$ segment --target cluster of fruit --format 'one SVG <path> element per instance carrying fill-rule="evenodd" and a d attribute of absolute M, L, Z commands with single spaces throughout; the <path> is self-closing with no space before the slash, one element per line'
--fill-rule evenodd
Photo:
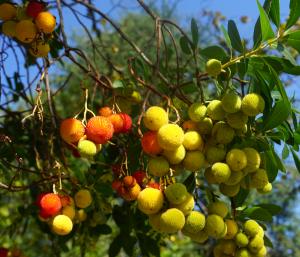
<path fill-rule="evenodd" d="M 46 11 L 46 5 L 45 3 L 33 0 L 33 1 L 26 2 L 23 6 L 16 6 L 15 4 L 7 2 L 0 5 L 0 20 L 3 20 L 2 27 L 2 33 L 10 37 L 13 37 L 22 43 L 25 44 L 30 54 L 35 57 L 46 57 L 50 51 L 50 46 L 48 42 L 51 38 L 56 25 L 56 19 L 50 12 Z"/>
<path fill-rule="evenodd" d="M 15 248 L 11 249 L 3 247 L 0 247 L 0 257 L 25 257 L 19 249 Z"/>
<path fill-rule="evenodd" d="M 92 202 L 92 197 L 88 189 L 81 189 L 75 194 L 74 199 L 67 195 L 63 195 L 52 193 L 41 193 L 38 197 L 36 203 L 40 209 L 39 214 L 39 218 L 43 221 L 48 223 L 51 229 L 55 234 L 60 235 L 67 235 L 72 231 L 73 227 L 73 222 L 79 223 L 87 219 L 87 215 L 84 209 L 90 206 Z M 76 207 L 81 209 L 76 210 Z"/>
<path fill-rule="evenodd" d="M 127 133 L 131 130 L 132 124 L 131 118 L 128 114 L 124 113 L 115 113 L 108 107 L 104 107 L 99 110 L 99 115 L 93 117 L 88 120 L 86 125 L 81 121 L 75 118 L 70 118 L 63 120 L 60 126 L 60 134 L 63 140 L 75 151 L 75 155 L 87 158 L 91 158 L 95 156 L 101 149 L 101 145 L 106 143 L 112 138 L 114 134 Z"/>

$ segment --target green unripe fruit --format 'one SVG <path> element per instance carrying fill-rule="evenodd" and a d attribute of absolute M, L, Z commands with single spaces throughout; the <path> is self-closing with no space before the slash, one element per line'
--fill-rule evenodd
<path fill-rule="evenodd" d="M 247 249 L 243 248 L 242 249 L 238 249 L 236 253 L 235 257 L 252 257 L 251 253 L 249 253 L 249 251 Z"/>
<path fill-rule="evenodd" d="M 206 221 L 205 229 L 208 235 L 214 238 L 220 238 L 224 233 L 224 231 L 226 227 L 222 217 L 219 216 L 215 214 L 210 214 L 212 215 L 208 215 Z"/>
<path fill-rule="evenodd" d="M 254 220 L 247 220 L 244 224 L 244 230 L 246 234 L 250 237 L 254 237 L 258 232 L 259 234 L 260 228 L 260 227 L 258 223 Z"/>
<path fill-rule="evenodd" d="M 78 143 L 78 148 L 77 148 L 79 152 L 82 157 L 90 158 L 96 155 L 97 151 L 97 147 L 95 143 L 89 140 L 80 140 Z"/>
<path fill-rule="evenodd" d="M 243 150 L 237 149 L 233 149 L 229 151 L 226 156 L 226 162 L 229 166 L 232 171 L 240 171 L 246 167 L 247 165 L 247 157 Z"/>
<path fill-rule="evenodd" d="M 272 190 L 272 185 L 270 182 L 266 184 L 263 188 L 259 189 L 257 189 L 258 192 L 262 194 L 266 194 L 271 192 Z"/>
<path fill-rule="evenodd" d="M 221 193 L 229 197 L 233 197 L 237 195 L 239 192 L 240 188 L 240 184 L 232 185 L 220 184 L 219 188 Z"/>
<path fill-rule="evenodd" d="M 265 102 L 263 98 L 258 94 L 254 93 L 249 93 L 251 94 L 247 94 L 242 100 L 241 110 L 248 116 L 255 116 L 264 111 L 265 106 Z"/>
<path fill-rule="evenodd" d="M 234 239 L 236 235 L 238 232 L 238 227 L 237 223 L 233 220 L 227 219 L 225 222 L 227 228 L 227 232 L 224 238 L 225 239 Z"/>
<path fill-rule="evenodd" d="M 163 151 L 163 155 L 166 157 L 170 164 L 179 164 L 185 157 L 186 151 L 184 146 L 182 145 L 175 150 L 171 151 L 165 150 Z"/>
<path fill-rule="evenodd" d="M 216 121 L 224 120 L 226 114 L 223 108 L 222 109 L 222 105 L 221 101 L 217 100 L 213 100 L 208 104 L 207 109 L 207 116 L 209 117 L 213 120 L 218 120 Z"/>
<path fill-rule="evenodd" d="M 189 107 L 188 112 L 189 118 L 193 121 L 198 122 L 202 120 L 205 117 L 206 113 L 206 106 L 201 103 L 194 103 Z"/>
<path fill-rule="evenodd" d="M 230 143 L 233 139 L 235 135 L 235 132 L 233 128 L 232 128 L 226 124 L 223 124 L 217 129 L 216 134 L 216 141 L 221 144 L 226 144 Z"/>
<path fill-rule="evenodd" d="M 171 207 L 179 209 L 181 211 L 182 211 L 185 216 L 191 213 L 194 208 L 195 204 L 194 198 L 192 194 L 188 193 L 187 197 L 186 197 L 185 201 L 180 204 L 176 205 L 177 204 L 171 204 Z"/>
<path fill-rule="evenodd" d="M 235 241 L 238 247 L 246 247 L 248 245 L 249 241 L 247 235 L 243 234 L 245 233 L 240 232 L 236 235 L 235 240 Z"/>
<path fill-rule="evenodd" d="M 186 150 L 199 150 L 203 148 L 203 140 L 200 134 L 196 131 L 189 131 L 185 133 L 184 136 L 183 146 L 184 146 Z"/>
<path fill-rule="evenodd" d="M 197 127 L 200 134 L 204 135 L 212 133 L 211 132 L 213 127 L 213 123 L 212 119 L 211 119 L 207 117 L 205 117 L 205 118 L 197 123 Z"/>
<path fill-rule="evenodd" d="M 268 178 L 268 176 L 266 170 L 262 169 L 258 169 L 257 171 L 251 174 L 251 185 L 256 188 L 258 189 L 262 189 L 263 188 L 269 183 Z"/>
<path fill-rule="evenodd" d="M 159 213 L 155 214 L 149 215 L 149 223 L 154 230 L 161 233 L 162 232 L 161 219 L 161 213 Z"/>
<path fill-rule="evenodd" d="M 204 165 L 205 163 L 205 159 L 204 154 L 200 151 L 187 151 L 185 157 L 185 158 L 183 161 L 183 165 L 185 169 L 195 172 L 195 171 L 199 171 Z"/>
<path fill-rule="evenodd" d="M 210 167 L 206 169 L 204 173 L 205 178 L 209 184 L 218 184 L 218 183 L 215 178 L 213 174 L 212 173 L 211 169 Z"/>
<path fill-rule="evenodd" d="M 221 73 L 222 69 L 222 64 L 219 60 L 215 59 L 211 59 L 207 61 L 206 66 L 206 71 L 208 74 L 209 75 L 213 77 L 216 77 Z"/>
<path fill-rule="evenodd" d="M 217 182 L 218 183 L 222 183 L 228 180 L 231 174 L 231 171 L 228 165 L 224 163 L 218 162 L 214 164 L 213 164 L 211 168 L 211 171 L 214 177 Z"/>
<path fill-rule="evenodd" d="M 137 202 L 139 210 L 146 214 L 154 214 L 159 212 L 162 207 L 164 202 L 164 198 L 163 194 L 160 190 L 153 188 L 146 188 L 140 192 L 137 199 Z"/>
<path fill-rule="evenodd" d="M 188 196 L 188 193 L 185 185 L 181 183 L 175 183 L 170 185 L 169 185 L 164 192 L 167 199 L 171 204 L 180 204 L 184 202 Z"/>
<path fill-rule="evenodd" d="M 261 236 L 257 235 L 255 236 L 253 236 L 255 237 L 251 239 L 248 245 L 248 249 L 253 253 L 258 253 L 260 250 L 264 245 L 264 240 Z"/>
<path fill-rule="evenodd" d="M 229 211 L 227 206 L 226 203 L 225 203 L 221 201 L 215 201 L 217 202 L 213 202 L 208 205 L 208 213 L 211 214 L 215 214 L 224 218 L 227 216 L 228 212 Z"/>
<path fill-rule="evenodd" d="M 260 155 L 256 149 L 247 147 L 248 148 L 244 148 L 243 150 L 245 153 L 247 157 L 247 165 L 243 170 L 243 172 L 247 173 L 251 173 L 254 172 L 260 167 L 261 161 Z"/>
<path fill-rule="evenodd" d="M 224 181 L 224 184 L 228 185 L 232 185 L 230 186 L 238 184 L 243 178 L 244 177 L 244 173 L 241 171 L 234 171 L 236 172 L 231 172 L 231 176 L 229 178 L 225 183 Z"/>
<path fill-rule="evenodd" d="M 205 215 L 200 212 L 196 211 L 192 211 L 186 218 L 184 228 L 183 226 L 183 231 L 187 231 L 189 233 L 195 234 L 200 232 L 200 231 L 204 229 L 205 225 Z"/>
<path fill-rule="evenodd" d="M 247 124 L 248 120 L 248 116 L 241 112 L 238 112 L 236 113 L 229 114 L 226 116 L 226 120 L 230 127 L 234 128 L 235 129 L 243 129 L 246 124 Z"/>
<path fill-rule="evenodd" d="M 168 115 L 166 111 L 162 108 L 158 106 L 153 106 L 149 108 L 148 108 L 144 115 L 143 120 L 145 127 L 153 131 L 157 131 L 158 130 L 164 125 L 168 124 Z"/>
<path fill-rule="evenodd" d="M 199 243 L 204 243 L 206 240 L 207 242 L 208 236 L 205 230 L 203 230 L 195 234 L 191 233 L 188 232 L 183 230 L 182 233 L 187 236 L 191 238 L 191 240 L 196 242 Z"/>
<path fill-rule="evenodd" d="M 238 112 L 241 108 L 241 98 L 236 94 L 237 93 L 231 92 L 224 95 L 221 102 L 222 102 L 222 106 L 225 112 L 226 111 L 228 113 L 234 113 Z"/>
<path fill-rule="evenodd" d="M 222 251 L 224 252 L 222 253 L 232 256 L 235 254 L 236 248 L 235 242 L 232 240 L 222 240 L 220 243 Z"/>
<path fill-rule="evenodd" d="M 148 163 L 148 170 L 150 174 L 156 176 L 161 177 L 167 174 L 169 174 L 168 173 L 170 169 L 168 161 L 163 157 L 161 156 L 157 156 L 159 157 L 151 157 Z"/>
<path fill-rule="evenodd" d="M 182 212 L 179 210 L 175 208 L 171 208 L 162 213 L 160 219 L 161 228 L 162 232 L 169 233 L 173 233 L 177 232 L 182 229 L 185 223 L 185 218 Z"/>
<path fill-rule="evenodd" d="M 158 143 L 162 149 L 167 150 L 171 150 L 169 151 L 175 150 L 181 145 L 182 145 L 184 138 L 184 133 L 182 129 L 182 128 L 175 124 L 166 124 L 161 127 L 158 131 L 157 136 Z"/>
<path fill-rule="evenodd" d="M 224 160 L 226 155 L 226 151 L 223 147 L 217 146 L 209 146 L 206 150 L 206 160 L 211 164 L 218 162 L 220 162 Z"/>

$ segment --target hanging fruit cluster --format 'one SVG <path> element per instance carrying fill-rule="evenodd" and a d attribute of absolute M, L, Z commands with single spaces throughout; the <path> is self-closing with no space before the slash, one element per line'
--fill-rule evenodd
<path fill-rule="evenodd" d="M 50 12 L 46 10 L 46 5 L 44 2 L 34 1 L 35 0 L 26 2 L 24 5 L 16 5 L 12 3 L 8 2 L 0 4 L 0 19 L 2 22 L 1 26 L 3 34 L 9 37 L 11 37 L 17 40 L 28 49 L 28 52 L 34 57 L 46 57 L 50 51 L 50 47 L 49 42 L 51 39 L 56 26 L 56 19 Z"/>

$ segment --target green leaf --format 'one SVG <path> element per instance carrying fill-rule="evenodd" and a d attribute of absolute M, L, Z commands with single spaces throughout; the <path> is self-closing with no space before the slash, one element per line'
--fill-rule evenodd
<path fill-rule="evenodd" d="M 280 206 L 273 204 L 261 204 L 257 205 L 257 206 L 265 209 L 274 216 L 278 214 L 282 211 L 282 208 Z"/>
<path fill-rule="evenodd" d="M 286 26 L 285 28 L 287 29 L 294 25 L 297 21 L 300 16 L 300 1 L 298 0 L 290 0 L 290 12 L 289 17 L 287 21 Z"/>
<path fill-rule="evenodd" d="M 284 160 L 288 158 L 290 151 L 289 153 L 289 149 L 287 145 L 285 144 L 283 149 L 282 152 L 282 159 Z"/>
<path fill-rule="evenodd" d="M 124 88 L 124 85 L 122 81 L 120 80 L 115 80 L 112 85 L 112 87 L 116 89 L 117 88 Z"/>
<path fill-rule="evenodd" d="M 199 39 L 199 32 L 196 20 L 193 18 L 192 17 L 191 24 L 191 28 L 192 36 L 194 47 L 195 48 L 197 47 Z"/>
<path fill-rule="evenodd" d="M 265 161 L 265 167 L 268 174 L 269 182 L 273 182 L 277 176 L 278 174 L 278 168 L 277 163 L 272 151 L 270 150 L 266 151 L 265 151 L 264 155 Z"/>
<path fill-rule="evenodd" d="M 207 58 L 207 59 L 211 59 L 214 58 L 220 60 L 222 62 L 226 61 L 228 58 L 228 56 L 224 49 L 218 46 L 211 46 L 206 48 L 205 48 L 199 51 L 199 54 Z"/>
<path fill-rule="evenodd" d="M 264 240 L 265 246 L 272 248 L 273 248 L 273 244 L 269 238 L 265 235 L 264 236 Z"/>
<path fill-rule="evenodd" d="M 236 206 L 237 207 L 238 207 L 242 206 L 245 201 L 246 200 L 248 195 L 249 195 L 249 190 L 248 190 L 241 188 L 239 192 L 234 198 L 234 202 Z"/>
<path fill-rule="evenodd" d="M 270 212 L 265 209 L 261 207 L 251 207 L 253 208 L 248 208 L 241 212 L 240 217 L 241 218 L 249 218 L 262 221 L 272 221 L 272 216 Z"/>
<path fill-rule="evenodd" d="M 225 40 L 225 41 L 227 45 L 231 52 L 232 50 L 232 46 L 230 38 L 228 33 L 226 29 L 222 24 L 221 27 L 220 27 L 223 33 Z"/>
<path fill-rule="evenodd" d="M 228 23 L 228 34 L 231 41 L 232 47 L 236 50 L 241 53 L 245 52 L 244 51 L 243 43 L 242 42 L 236 25 L 234 21 L 233 20 L 229 20 Z"/>
<path fill-rule="evenodd" d="M 186 187 L 188 192 L 192 193 L 194 191 L 196 183 L 195 180 L 195 176 L 193 173 L 191 174 L 187 177 L 183 183 Z"/>
<path fill-rule="evenodd" d="M 275 35 L 272 29 L 270 21 L 266 12 L 259 2 L 260 1 L 256 0 L 259 9 L 260 15 L 260 22 L 262 37 L 262 41 L 266 41 L 271 38 L 274 38 L 275 36 Z"/>
<path fill-rule="evenodd" d="M 298 30 L 287 34 L 284 38 L 287 39 L 286 42 L 286 44 L 292 47 L 298 51 L 300 54 L 300 31 Z"/>
<path fill-rule="evenodd" d="M 294 161 L 299 173 L 300 173 L 300 160 L 297 153 L 296 152 L 293 148 L 290 148 L 290 150 L 291 150 Z"/>
<path fill-rule="evenodd" d="M 114 238 L 114 239 L 110 245 L 108 253 L 109 255 L 109 257 L 114 257 L 118 255 L 122 247 L 122 242 L 123 242 L 121 237 L 119 234 L 118 236 Z"/>
<path fill-rule="evenodd" d="M 276 26 L 278 28 L 280 25 L 280 0 L 274 0 L 272 1 L 271 2 L 271 6 L 269 15 L 272 21 Z"/>
<path fill-rule="evenodd" d="M 180 46 L 182 50 L 185 54 L 189 54 L 188 55 L 192 53 L 192 52 L 189 41 L 188 40 L 185 36 L 182 36 L 180 39 L 179 44 L 180 42 Z"/>

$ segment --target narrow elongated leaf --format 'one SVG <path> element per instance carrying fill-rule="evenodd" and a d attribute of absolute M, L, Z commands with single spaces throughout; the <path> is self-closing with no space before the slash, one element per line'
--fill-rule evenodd
<path fill-rule="evenodd" d="M 266 12 L 259 2 L 258 0 L 257 0 L 257 4 L 259 9 L 260 15 L 260 22 L 262 37 L 262 41 L 267 41 L 267 40 L 275 37 L 275 35 L 272 29 L 270 21 Z"/>
<path fill-rule="evenodd" d="M 181 37 L 179 42 L 180 44 L 180 46 L 182 50 L 185 54 L 190 54 L 192 53 L 189 42 L 187 38 L 183 36 L 184 37 Z"/>
<path fill-rule="evenodd" d="M 286 44 L 292 47 L 298 51 L 300 54 L 300 31 L 298 30 L 299 31 L 295 31 L 290 33 L 285 36 L 286 40 L 287 38 Z"/>
<path fill-rule="evenodd" d="M 211 46 L 206 48 L 205 48 L 199 51 L 199 54 L 207 58 L 208 59 L 214 58 L 219 60 L 223 62 L 229 58 L 227 54 L 224 49 L 218 46 Z"/>
<path fill-rule="evenodd" d="M 298 155 L 296 151 L 292 148 L 289 149 L 291 150 L 294 161 L 299 173 L 300 173 L 300 160 Z"/>
<path fill-rule="evenodd" d="M 228 23 L 228 34 L 231 41 L 232 47 L 236 50 L 241 53 L 243 53 L 244 49 L 239 33 L 236 25 L 234 21 L 233 20 L 229 20 Z"/>
<path fill-rule="evenodd" d="M 264 156 L 266 167 L 265 167 L 267 171 L 268 175 L 269 181 L 272 182 L 274 181 L 278 174 L 278 169 L 276 160 L 273 155 L 273 153 L 270 149 L 269 151 L 266 151 Z"/>
<path fill-rule="evenodd" d="M 297 21 L 300 16 L 300 1 L 298 0 L 290 0 L 290 12 L 289 17 L 286 24 L 286 29 L 287 29 L 294 25 Z"/>
<path fill-rule="evenodd" d="M 272 21 L 276 26 L 278 28 L 280 25 L 280 0 L 274 0 L 271 2 L 271 6 L 269 15 Z"/>
<path fill-rule="evenodd" d="M 264 240 L 265 246 L 272 248 L 273 248 L 273 244 L 271 240 L 265 235 L 264 236 Z"/>
<path fill-rule="evenodd" d="M 199 40 L 199 32 L 196 20 L 193 18 L 191 21 L 191 28 L 192 36 L 194 47 L 194 49 L 197 45 Z"/>
<path fill-rule="evenodd" d="M 287 159 L 287 158 L 289 155 L 289 149 L 287 145 L 285 144 L 283 149 L 282 152 L 282 158 L 283 160 Z"/>
<path fill-rule="evenodd" d="M 230 38 L 228 33 L 226 29 L 222 24 L 221 27 L 220 27 L 223 33 L 225 40 L 226 43 L 229 49 L 232 51 L 232 46 Z"/>

